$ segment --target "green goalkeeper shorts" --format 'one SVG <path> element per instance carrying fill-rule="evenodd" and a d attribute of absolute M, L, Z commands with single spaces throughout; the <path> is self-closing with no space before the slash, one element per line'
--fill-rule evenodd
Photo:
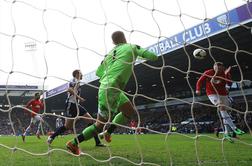
<path fill-rule="evenodd" d="M 103 89 L 105 88 L 100 87 L 99 89 L 98 98 L 98 104 L 99 110 L 98 112 L 103 118 L 108 119 L 110 115 L 111 117 L 111 118 L 117 114 L 120 106 L 128 102 L 129 102 L 129 100 L 127 96 L 125 95 L 123 91 L 119 89 L 109 88 Z"/>

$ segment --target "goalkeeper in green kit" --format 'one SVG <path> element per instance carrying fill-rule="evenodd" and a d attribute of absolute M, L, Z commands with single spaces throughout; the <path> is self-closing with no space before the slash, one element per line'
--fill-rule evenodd
<path fill-rule="evenodd" d="M 67 142 L 66 147 L 73 153 L 79 155 L 80 151 L 78 144 L 82 142 L 91 139 L 95 135 L 99 133 L 100 137 L 105 138 L 106 142 L 111 142 L 111 134 L 115 129 L 117 125 L 126 125 L 129 121 L 135 111 L 133 105 L 123 91 L 127 83 L 131 76 L 133 71 L 133 67 L 138 56 L 148 60 L 157 60 L 157 56 L 154 53 L 140 47 L 140 46 L 127 43 L 124 33 L 120 31 L 117 31 L 112 34 L 112 39 L 115 46 L 107 55 L 101 64 L 97 69 L 96 74 L 100 79 L 100 83 L 98 95 L 98 111 L 96 123 L 84 129 L 77 137 L 72 140 Z M 105 123 L 111 120 L 112 118 L 112 123 L 108 129 L 103 132 L 102 131 Z"/>

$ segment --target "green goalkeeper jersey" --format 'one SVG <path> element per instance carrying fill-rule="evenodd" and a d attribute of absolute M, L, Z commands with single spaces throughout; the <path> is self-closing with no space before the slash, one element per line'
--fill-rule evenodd
<path fill-rule="evenodd" d="M 110 51 L 96 71 L 96 75 L 101 78 L 100 79 L 101 87 L 115 87 L 120 89 L 124 89 L 128 81 L 132 74 L 133 70 L 133 66 L 138 56 L 139 56 L 147 60 L 157 60 L 158 57 L 152 52 L 151 52 L 136 45 L 126 43 L 124 44 L 120 44 L 116 46 Z"/>

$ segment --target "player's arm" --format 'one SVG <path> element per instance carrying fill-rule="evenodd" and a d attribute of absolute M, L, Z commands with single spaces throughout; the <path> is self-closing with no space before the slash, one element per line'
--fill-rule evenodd
<path fill-rule="evenodd" d="M 98 76 L 100 78 L 103 76 L 105 68 L 105 60 L 107 56 L 106 54 L 105 57 L 103 61 L 102 61 L 100 65 L 97 69 L 96 72 L 96 76 Z"/>
<path fill-rule="evenodd" d="M 96 77 L 97 75 L 100 79 L 103 75 L 104 73 L 104 64 L 103 61 L 97 69 L 96 72 Z"/>
<path fill-rule="evenodd" d="M 43 96 L 40 100 L 41 105 L 41 109 L 44 109 L 44 100 Z"/>
<path fill-rule="evenodd" d="M 154 53 L 146 49 L 139 47 L 141 46 L 136 45 L 135 49 L 136 53 L 136 54 L 145 59 L 154 61 L 158 59 L 157 55 Z"/>
<path fill-rule="evenodd" d="M 201 90 L 202 84 L 205 80 L 206 78 L 207 72 L 204 72 L 202 76 L 201 74 L 201 76 L 198 80 L 196 84 L 196 94 L 199 95 L 201 94 Z"/>
<path fill-rule="evenodd" d="M 28 108 L 26 109 L 24 109 L 25 114 L 27 114 L 31 111 L 26 110 L 29 109 L 30 109 L 33 101 L 33 99 L 31 100 L 27 103 L 25 107 Z"/>
<path fill-rule="evenodd" d="M 226 82 L 227 85 L 230 86 L 232 85 L 231 76 L 231 72 L 230 74 L 231 68 L 231 66 L 229 66 L 225 71 L 225 78 L 227 79 Z"/>
<path fill-rule="evenodd" d="M 31 100 L 27 103 L 25 107 L 28 108 L 30 108 L 32 104 L 33 99 Z"/>
<path fill-rule="evenodd" d="M 41 110 L 45 108 L 44 107 L 43 99 L 40 99 L 41 106 Z"/>
<path fill-rule="evenodd" d="M 69 87 L 67 91 L 68 92 L 72 95 L 76 96 L 76 98 L 80 100 L 82 102 L 86 100 L 80 96 L 75 92 L 73 87 Z"/>

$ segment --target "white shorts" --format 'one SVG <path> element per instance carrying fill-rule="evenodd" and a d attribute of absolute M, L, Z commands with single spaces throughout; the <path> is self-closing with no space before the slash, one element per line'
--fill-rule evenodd
<path fill-rule="evenodd" d="M 39 121 L 43 121 L 42 117 L 39 115 L 35 115 L 35 116 L 31 118 L 31 122 L 29 122 L 34 124 Z"/>
<path fill-rule="evenodd" d="M 228 97 L 229 96 L 223 96 L 215 94 L 211 94 L 213 95 L 209 95 L 208 97 L 212 104 L 215 104 L 213 105 L 217 106 L 221 104 L 222 105 L 229 106 L 230 104 Z"/>

